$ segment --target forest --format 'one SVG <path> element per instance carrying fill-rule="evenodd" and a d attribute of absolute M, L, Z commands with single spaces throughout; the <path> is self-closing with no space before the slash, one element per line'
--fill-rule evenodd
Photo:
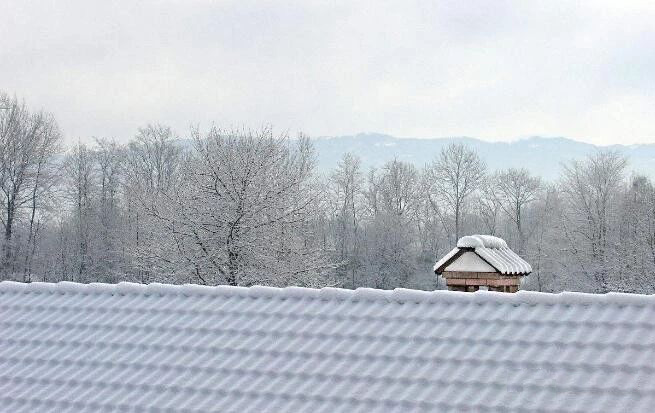
<path fill-rule="evenodd" d="M 271 128 L 229 130 L 192 128 L 181 135 L 162 124 L 144 125 L 126 145 L 113 139 L 84 137 L 87 143 L 65 146 L 55 117 L 46 111 L 34 110 L 17 98 L 0 92 L 0 219 L 2 223 L 0 280 L 39 281 L 174 283 L 324 287 L 356 287 L 437 289 L 445 286 L 432 272 L 433 263 L 455 245 L 459 237 L 470 234 L 490 234 L 504 238 L 515 251 L 533 265 L 533 273 L 524 279 L 522 288 L 549 292 L 570 291 L 655 293 L 655 189 L 651 178 L 631 171 L 628 159 L 618 152 L 602 150 L 582 160 L 563 163 L 558 180 L 546 181 L 524 169 L 489 170 L 478 153 L 464 145 L 454 143 L 433 156 L 433 162 L 420 166 L 394 159 L 380 168 L 364 170 L 359 159 L 347 153 L 329 173 L 318 173 L 311 138 L 277 133 Z"/>

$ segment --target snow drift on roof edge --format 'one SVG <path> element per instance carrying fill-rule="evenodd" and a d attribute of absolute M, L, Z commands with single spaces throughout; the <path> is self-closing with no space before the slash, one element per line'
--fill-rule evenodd
<path fill-rule="evenodd" d="M 82 284 L 70 282 L 48 283 L 23 283 L 3 280 L 0 284 L 0 304 L 2 304 L 2 294 L 8 293 L 41 294 L 100 294 L 121 295 L 198 296 L 271 298 L 286 299 L 290 298 L 303 299 L 366 301 L 380 301 L 401 303 L 408 302 L 472 302 L 479 303 L 492 302 L 497 303 L 534 305 L 539 304 L 576 304 L 655 305 L 655 295 L 645 295 L 622 293 L 595 294 L 572 292 L 564 292 L 556 294 L 528 291 L 521 291 L 511 294 L 487 291 L 480 291 L 469 293 L 443 290 L 427 291 L 405 289 L 383 290 L 367 288 L 352 290 L 328 287 L 320 289 L 297 287 L 278 288 L 261 286 L 245 287 L 219 286 L 210 287 L 190 284 L 174 285 L 153 283 L 149 285 L 124 282 L 116 284 L 106 284 L 100 283 Z"/>

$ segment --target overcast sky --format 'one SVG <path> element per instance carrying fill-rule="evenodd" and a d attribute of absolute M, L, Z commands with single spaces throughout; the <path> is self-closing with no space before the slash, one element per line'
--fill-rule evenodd
<path fill-rule="evenodd" d="M 30 106 L 54 112 L 69 142 L 99 136 L 128 140 L 140 126 L 161 121 L 184 135 L 190 124 L 256 127 L 271 123 L 277 130 L 302 131 L 312 136 L 349 134 L 372 131 L 407 137 L 475 136 L 488 140 L 508 140 L 531 135 L 565 136 L 597 144 L 655 142 L 655 1 L 419 1 L 371 2 L 335 1 L 222 1 L 120 1 L 4 1 L 0 2 L 0 89 L 25 99 Z"/>

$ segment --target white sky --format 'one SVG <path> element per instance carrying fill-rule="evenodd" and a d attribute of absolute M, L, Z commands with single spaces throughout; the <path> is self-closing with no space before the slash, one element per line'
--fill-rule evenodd
<path fill-rule="evenodd" d="M 114 137 L 124 142 L 148 122 L 162 122 L 185 134 L 190 124 L 256 127 L 271 123 L 277 130 L 302 131 L 312 136 L 349 134 L 368 131 L 415 137 L 471 136 L 491 140 L 508 140 L 530 135 L 565 136 L 597 144 L 655 142 L 655 1 L 393 1 L 220 1 L 89 1 L 43 1 L 7 0 L 0 2 L 0 89 L 25 99 L 30 106 L 54 112 L 69 142 L 94 136 Z"/>

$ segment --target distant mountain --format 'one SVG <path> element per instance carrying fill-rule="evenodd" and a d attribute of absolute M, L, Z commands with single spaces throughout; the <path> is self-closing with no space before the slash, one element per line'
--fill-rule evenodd
<path fill-rule="evenodd" d="M 617 150 L 629 157 L 628 171 L 635 171 L 655 178 L 655 144 L 598 146 L 565 138 L 553 138 L 533 137 L 511 142 L 488 142 L 473 138 L 461 137 L 432 139 L 398 138 L 382 134 L 367 133 L 353 136 L 323 137 L 313 139 L 318 159 L 318 170 L 324 172 L 334 168 L 343 154 L 350 152 L 360 157 L 365 168 L 378 167 L 395 158 L 412 163 L 419 167 L 431 162 L 443 147 L 453 142 L 464 143 L 475 149 L 491 170 L 513 167 L 525 167 L 534 174 L 549 180 L 557 179 L 561 171 L 561 164 L 572 159 L 580 159 L 601 149 Z"/>

